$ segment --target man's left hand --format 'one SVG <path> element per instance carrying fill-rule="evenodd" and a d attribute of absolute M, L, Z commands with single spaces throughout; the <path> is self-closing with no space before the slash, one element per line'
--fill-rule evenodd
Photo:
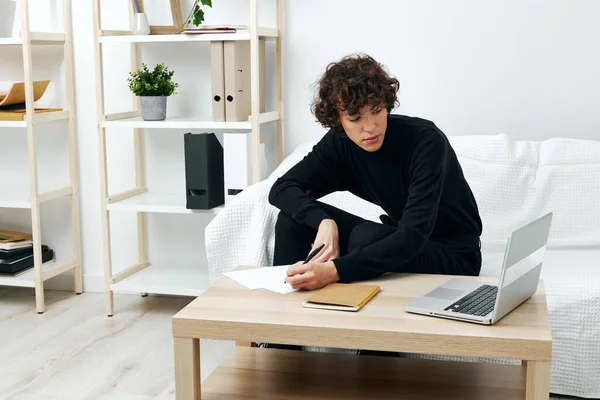
<path fill-rule="evenodd" d="M 339 276 L 333 261 L 322 262 L 310 262 L 305 264 L 301 261 L 288 267 L 286 282 L 290 284 L 295 289 L 313 290 L 318 289 L 339 280 Z"/>

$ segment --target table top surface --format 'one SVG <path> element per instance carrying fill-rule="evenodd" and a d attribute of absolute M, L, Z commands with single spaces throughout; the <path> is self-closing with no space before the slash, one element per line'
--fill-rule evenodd
<path fill-rule="evenodd" d="M 412 274 L 389 274 L 364 283 L 380 285 L 381 291 L 358 312 L 349 312 L 304 308 L 301 303 L 314 292 L 304 291 L 282 294 L 260 289 L 251 290 L 225 276 L 173 317 L 173 336 L 180 337 L 263 341 L 317 346 L 404 351 L 427 353 L 537 360 L 550 360 L 552 342 L 543 283 L 538 284 L 538 290 L 533 296 L 494 325 L 487 326 L 408 313 L 404 309 L 405 304 L 422 295 L 455 276 Z M 482 277 L 464 277 L 493 283 L 497 283 L 497 279 Z"/>

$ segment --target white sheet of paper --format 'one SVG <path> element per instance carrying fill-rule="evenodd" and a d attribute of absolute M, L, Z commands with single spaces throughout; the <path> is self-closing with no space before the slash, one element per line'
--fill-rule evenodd
<path fill-rule="evenodd" d="M 287 283 L 285 283 L 286 273 L 289 266 L 285 264 L 284 266 L 266 267 L 256 268 L 245 270 L 228 272 L 224 274 L 250 289 L 266 289 L 275 292 L 284 294 L 296 291 Z"/>

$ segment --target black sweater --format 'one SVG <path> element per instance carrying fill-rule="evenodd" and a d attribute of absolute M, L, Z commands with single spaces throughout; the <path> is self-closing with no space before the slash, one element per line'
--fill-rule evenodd
<path fill-rule="evenodd" d="M 368 152 L 362 149 L 343 134 L 328 131 L 308 155 L 275 182 L 269 196 L 270 203 L 289 215 L 299 223 L 307 225 L 317 230 L 321 221 L 330 217 L 319 207 L 316 199 L 336 191 L 348 191 L 361 198 L 380 206 L 392 220 L 397 229 L 394 233 L 377 242 L 355 250 L 334 260 L 341 281 L 349 281 L 358 269 L 378 270 L 382 273 L 393 271 L 400 265 L 416 256 L 428 240 L 442 242 L 456 248 L 477 246 L 482 230 L 482 224 L 475 199 L 465 179 L 456 155 L 446 137 L 431 121 L 399 115 L 388 115 L 388 122 L 381 149 L 375 152 Z"/>

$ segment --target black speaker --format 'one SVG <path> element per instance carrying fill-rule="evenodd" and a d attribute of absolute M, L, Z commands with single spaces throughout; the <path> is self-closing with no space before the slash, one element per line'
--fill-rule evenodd
<path fill-rule="evenodd" d="M 185 170 L 186 184 L 186 209 L 210 209 L 224 204 L 224 170 L 223 147 L 214 133 L 195 134 L 187 133 L 184 136 Z"/>

